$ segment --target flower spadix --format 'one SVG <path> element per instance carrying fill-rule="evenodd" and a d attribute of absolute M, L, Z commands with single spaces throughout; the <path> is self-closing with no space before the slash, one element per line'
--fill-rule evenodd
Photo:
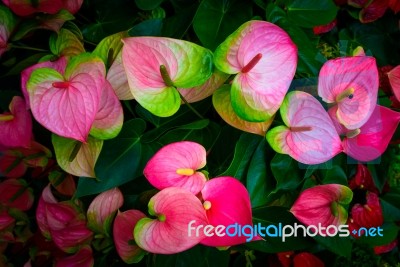
<path fill-rule="evenodd" d="M 318 94 L 325 102 L 337 104 L 338 108 L 336 114 L 338 121 L 348 129 L 352 130 L 361 127 L 368 119 L 371 115 L 376 105 L 379 82 L 379 76 L 376 61 L 373 57 L 365 56 L 355 56 L 335 59 L 327 61 L 320 70 L 318 85 Z"/>
<path fill-rule="evenodd" d="M 338 226 L 346 223 L 348 215 L 346 208 L 343 205 L 349 204 L 351 202 L 353 195 L 352 191 L 347 187 L 339 184 L 327 184 L 325 185 L 320 185 L 307 189 L 300 193 L 298 198 L 293 205 L 290 211 L 299 221 L 306 225 L 316 225 L 319 223 L 325 227 L 330 225 L 334 225 Z"/>
<path fill-rule="evenodd" d="M 282 104 L 280 111 L 283 120 L 286 126 L 279 126 L 274 128 L 267 132 L 266 138 L 269 143 L 276 152 L 289 155 L 299 162 L 306 164 L 319 164 L 327 161 L 342 151 L 340 138 L 328 114 L 319 102 L 314 97 L 307 93 L 298 91 L 294 91 L 287 94 Z"/>
<path fill-rule="evenodd" d="M 134 237 L 138 246 L 145 250 L 153 253 L 168 254 L 177 253 L 188 249 L 199 243 L 204 237 L 204 233 L 200 231 L 198 235 L 194 235 L 188 236 L 188 226 L 191 221 L 195 221 L 193 228 L 201 225 L 206 226 L 208 223 L 205 211 L 201 202 L 195 195 L 185 189 L 175 187 L 171 187 L 162 190 L 150 199 L 148 206 L 150 215 L 154 215 L 157 219 L 143 218 L 138 221 L 134 229 Z"/>
<path fill-rule="evenodd" d="M 209 50 L 187 41 L 173 39 L 160 37 L 132 37 L 123 39 L 124 45 L 122 52 L 122 60 L 126 73 L 130 89 L 133 96 L 145 109 L 158 116 L 165 117 L 170 116 L 177 112 L 181 104 L 181 99 L 179 93 L 176 88 L 189 88 L 203 84 L 212 75 L 212 54 Z"/>
<path fill-rule="evenodd" d="M 260 122 L 268 120 L 278 109 L 288 89 L 295 72 L 297 63 L 297 49 L 287 33 L 277 26 L 271 23 L 263 21 L 249 21 L 242 25 L 234 32 L 221 44 L 217 48 L 214 55 L 214 62 L 217 68 L 226 73 L 236 75 L 232 83 L 231 93 L 232 105 L 238 116 L 247 121 Z"/>
<path fill-rule="evenodd" d="M 203 173 L 196 170 L 203 168 L 206 163 L 206 151 L 204 147 L 197 143 L 188 141 L 182 141 L 169 144 L 160 149 L 148 162 L 144 169 L 144 175 L 152 185 L 158 189 L 163 189 L 171 186 L 184 188 L 195 194 L 201 191 L 207 179 Z"/>

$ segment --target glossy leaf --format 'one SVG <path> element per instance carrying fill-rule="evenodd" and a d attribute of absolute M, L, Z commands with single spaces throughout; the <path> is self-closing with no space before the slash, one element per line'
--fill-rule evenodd
<path fill-rule="evenodd" d="M 176 88 L 188 88 L 202 84 L 211 76 L 212 66 L 212 56 L 211 52 L 195 44 L 185 41 L 166 38 L 148 37 L 133 37 L 123 39 L 124 47 L 122 51 L 122 60 L 128 79 L 129 86 L 132 94 L 139 103 L 145 108 L 157 116 L 165 117 L 173 115 L 179 109 L 181 102 L 180 96 Z M 164 75 L 161 74 L 161 66 L 165 66 Z"/>
<path fill-rule="evenodd" d="M 287 6 L 287 10 L 288 18 L 300 26 L 303 27 L 311 28 L 315 26 L 328 24 L 330 22 L 336 17 L 337 11 L 338 9 L 335 4 L 332 0 L 325 0 L 316 2 L 312 0 L 294 0 Z"/>
<path fill-rule="evenodd" d="M 328 114 L 321 105 L 314 97 L 307 93 L 298 91 L 293 91 L 286 96 L 280 110 L 282 118 L 286 126 L 279 126 L 274 128 L 267 132 L 266 138 L 271 146 L 276 152 L 289 155 L 299 162 L 306 164 L 317 164 L 325 162 L 329 160 L 342 151 L 342 149 L 339 136 Z"/>
<path fill-rule="evenodd" d="M 85 52 L 85 50 L 81 41 L 74 33 L 67 29 L 61 29 L 58 33 L 58 35 L 53 35 L 49 42 L 50 49 L 53 54 L 59 56 L 75 56 Z"/>

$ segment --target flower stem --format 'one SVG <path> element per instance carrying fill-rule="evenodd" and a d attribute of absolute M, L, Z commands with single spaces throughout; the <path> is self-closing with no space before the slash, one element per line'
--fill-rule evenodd
<path fill-rule="evenodd" d="M 180 97 L 184 103 L 188 106 L 188 108 L 192 110 L 192 112 L 196 114 L 200 119 L 204 119 L 204 117 L 189 103 L 187 101 L 179 91 L 178 92 L 180 96 Z"/>
<path fill-rule="evenodd" d="M 20 49 L 29 50 L 41 52 L 51 52 L 48 50 L 37 48 L 25 46 L 21 46 L 13 44 L 9 44 L 10 47 L 13 48 Z"/>

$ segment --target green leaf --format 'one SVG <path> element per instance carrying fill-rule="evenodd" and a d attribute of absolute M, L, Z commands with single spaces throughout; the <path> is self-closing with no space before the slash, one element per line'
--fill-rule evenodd
<path fill-rule="evenodd" d="M 55 55 L 60 56 L 74 56 L 84 52 L 85 50 L 83 46 L 83 44 L 80 40 L 75 34 L 70 31 L 66 29 L 61 29 L 58 35 L 53 35 L 50 37 L 49 44 L 51 52 Z"/>
<path fill-rule="evenodd" d="M 165 0 L 135 0 L 137 7 L 143 10 L 151 10 L 156 8 Z"/>
<path fill-rule="evenodd" d="M 300 171 L 298 167 L 298 162 L 294 160 L 294 159 L 287 155 L 281 154 L 276 154 L 272 160 L 270 164 L 273 175 L 277 182 L 276 190 L 295 190 L 299 186 L 302 181 L 303 176 Z"/>
<path fill-rule="evenodd" d="M 44 56 L 48 54 L 44 53 L 38 53 L 28 56 L 28 57 L 21 60 L 11 68 L 3 75 L 0 75 L 3 77 L 13 75 L 20 75 L 23 70 L 39 62 L 39 60 Z"/>
<path fill-rule="evenodd" d="M 385 223 L 380 227 L 382 230 L 382 236 L 378 236 L 378 232 L 373 233 L 377 236 L 367 236 L 367 234 L 366 234 L 358 239 L 359 242 L 369 244 L 367 245 L 373 246 L 377 246 L 386 245 L 396 239 L 400 228 L 393 222 L 389 223 Z"/>
<path fill-rule="evenodd" d="M 338 255 L 348 258 L 350 257 L 352 250 L 352 245 L 353 245 L 352 241 L 350 237 L 341 237 L 337 236 L 331 237 L 327 237 L 317 236 L 313 237 L 316 241 L 330 251 Z"/>
<path fill-rule="evenodd" d="M 140 140 L 142 134 L 146 126 L 145 122 L 141 119 L 135 119 L 125 122 L 119 135 L 115 138 L 110 140 L 104 141 L 103 148 L 95 166 L 95 173 L 98 180 L 80 178 L 78 184 L 76 195 L 77 197 L 99 193 L 121 185 L 138 177 L 138 170 L 140 166 L 142 155 L 142 147 Z"/>
<path fill-rule="evenodd" d="M 127 32 L 121 32 L 108 36 L 101 41 L 96 47 L 92 54 L 97 56 L 101 58 L 103 61 L 105 65 L 109 67 L 111 64 L 115 59 L 117 55 L 121 50 L 123 45 L 121 39 L 127 37 Z"/>
<path fill-rule="evenodd" d="M 323 179 L 323 184 L 337 184 L 348 185 L 347 178 L 347 176 L 343 169 L 339 166 L 337 165 L 335 165 L 331 168 L 326 170 L 325 175 Z"/>
<path fill-rule="evenodd" d="M 333 1 L 334 0 L 293 0 L 287 7 L 288 18 L 299 26 L 304 27 L 311 28 L 315 26 L 328 24 L 330 22 L 335 19 L 338 9 Z"/>
<path fill-rule="evenodd" d="M 243 23 L 251 19 L 252 15 L 252 4 L 250 1 L 232 0 L 226 0 L 222 1 L 218 0 L 203 0 L 200 5 L 194 18 L 193 25 L 196 34 L 204 46 L 212 50 L 214 50 L 226 37 L 237 29 Z"/>
<path fill-rule="evenodd" d="M 258 145 L 263 138 L 257 135 L 246 133 L 242 133 L 236 145 L 235 150 L 234 157 L 228 169 L 219 175 L 217 176 L 230 176 L 234 177 L 243 182 L 244 182 L 245 178 L 246 172 L 250 163 L 252 156 Z"/>
<path fill-rule="evenodd" d="M 130 29 L 128 31 L 128 35 L 131 36 L 161 36 L 161 31 L 163 27 L 163 20 L 158 18 L 154 19 L 150 19 L 142 22 L 134 26 Z"/>

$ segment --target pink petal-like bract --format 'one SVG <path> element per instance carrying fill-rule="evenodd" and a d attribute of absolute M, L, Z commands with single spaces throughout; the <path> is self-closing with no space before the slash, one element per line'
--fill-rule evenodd
<path fill-rule="evenodd" d="M 289 155 L 299 162 L 306 164 L 319 164 L 329 160 L 342 151 L 341 142 L 336 130 L 328 114 L 318 100 L 308 93 L 300 91 L 291 91 L 285 98 L 280 109 L 281 116 L 286 126 L 278 126 L 268 131 L 266 136 L 269 143 L 276 152 Z"/>
<path fill-rule="evenodd" d="M 387 74 L 392 90 L 393 93 L 397 100 L 400 101 L 400 65 L 394 68 L 389 72 Z"/>
<path fill-rule="evenodd" d="M 208 181 L 201 192 L 203 200 L 204 200 L 203 205 L 205 208 L 209 224 L 214 226 L 223 225 L 227 227 L 230 225 L 236 225 L 242 227 L 246 225 L 252 225 L 252 215 L 250 199 L 247 189 L 236 179 L 232 177 L 218 177 Z M 227 234 L 224 236 L 220 236 L 214 235 L 210 237 L 207 237 L 201 241 L 201 244 L 211 246 L 221 247 L 241 244 L 252 239 L 243 235 L 228 236 Z M 233 229 L 226 228 L 231 234 L 238 229 L 232 228 Z"/>
<path fill-rule="evenodd" d="M 195 194 L 201 191 L 207 179 L 203 173 L 195 170 L 203 168 L 206 164 L 206 151 L 204 147 L 198 143 L 187 141 L 182 141 L 180 142 L 172 143 L 165 146 L 156 153 L 148 162 L 143 171 L 144 175 L 153 186 L 160 190 L 169 187 L 181 187 L 186 189 Z"/>
<path fill-rule="evenodd" d="M 400 121 L 400 113 L 394 111 L 388 108 L 378 105 L 377 105 L 368 121 L 358 130 L 358 128 L 354 134 L 354 131 L 348 132 L 342 143 L 343 147 L 345 153 L 355 159 L 361 161 L 370 161 L 376 159 L 384 153 Z"/>
<path fill-rule="evenodd" d="M 27 16 L 37 12 L 42 12 L 51 14 L 55 14 L 56 13 L 63 7 L 62 0 L 40 0 L 33 2 L 34 1 L 22 0 L 3 0 L 3 3 L 7 5 L 13 12 L 19 16 Z"/>
<path fill-rule="evenodd" d="M 0 232 L 4 230 L 15 222 L 15 218 L 14 218 L 8 214 L 7 210 L 2 210 L 4 211 L 0 211 Z"/>
<path fill-rule="evenodd" d="M 27 87 L 27 83 L 33 71 L 40 68 L 51 68 L 57 71 L 58 72 L 63 74 L 67 65 L 67 58 L 63 56 L 64 57 L 61 57 L 55 61 L 47 61 L 38 63 L 29 67 L 25 69 L 21 72 L 21 89 L 26 102 L 27 108 L 30 109 L 29 92 L 28 94 Z"/>
<path fill-rule="evenodd" d="M 130 100 L 134 99 L 134 96 L 133 96 L 129 87 L 128 81 L 124 67 L 122 63 L 122 54 L 120 51 L 116 57 L 114 61 L 108 70 L 106 79 L 109 81 L 115 93 L 120 100 Z"/>
<path fill-rule="evenodd" d="M 74 57 L 70 60 L 63 75 L 51 68 L 42 68 L 34 70 L 30 76 L 27 85 L 32 113 L 37 121 L 51 131 L 61 136 L 77 140 L 86 143 L 88 135 L 96 116 L 99 106 L 101 95 L 105 80 L 105 67 L 102 60 L 89 54 L 83 54 Z"/>
<path fill-rule="evenodd" d="M 32 121 L 31 116 L 29 112 L 26 108 L 24 99 L 18 96 L 14 96 L 9 106 L 10 112 L 0 114 L 0 146 L 9 147 L 29 147 L 31 143 L 32 135 Z"/>
<path fill-rule="evenodd" d="M 348 129 L 352 130 L 361 127 L 368 119 L 371 115 L 376 105 L 379 82 L 379 76 L 375 58 L 366 56 L 355 56 L 329 60 L 324 64 L 320 71 L 318 85 L 318 94 L 326 103 L 335 103 L 339 106 L 336 114 L 339 121 L 342 124 Z"/>
<path fill-rule="evenodd" d="M 98 110 L 90 132 L 90 135 L 99 139 L 110 139 L 116 137 L 120 131 L 122 127 L 124 117 L 123 114 L 123 110 L 121 104 L 109 82 L 106 80 L 102 91 L 101 98 Z"/>
<path fill-rule="evenodd" d="M 306 225 L 318 225 L 318 223 L 325 227 L 332 225 L 338 226 L 346 223 L 348 214 L 345 208 L 340 204 L 349 204 L 353 196 L 353 192 L 348 187 L 337 184 L 328 184 L 326 185 L 320 185 L 309 188 L 301 192 L 299 196 L 293 205 L 290 211 L 299 221 Z"/>
<path fill-rule="evenodd" d="M 34 196 L 31 188 L 29 188 L 24 180 L 20 179 L 9 179 L 1 182 L 0 185 L 0 205 L 3 205 L 7 207 L 14 208 L 24 211 L 28 210 L 32 207 L 34 200 Z"/>
<path fill-rule="evenodd" d="M 156 219 L 144 218 L 138 221 L 134 229 L 134 237 L 137 245 L 148 252 L 162 254 L 172 254 L 184 251 L 198 244 L 204 238 L 204 234 L 201 230 L 197 235 L 195 231 L 190 231 L 189 226 L 196 228 L 201 225 L 204 226 L 208 225 L 206 213 L 200 200 L 190 192 L 185 189 L 174 187 L 169 187 L 161 191 L 151 198 L 148 205 L 150 214 L 159 217 Z"/>
<path fill-rule="evenodd" d="M 134 241 L 133 231 L 136 224 L 139 220 L 146 217 L 145 214 L 138 210 L 129 210 L 118 213 L 114 221 L 113 228 L 113 237 L 115 245 L 116 250 L 118 254 L 125 263 L 130 264 L 139 262 L 144 256 L 147 253 L 139 247 L 133 243 Z"/>
<path fill-rule="evenodd" d="M 84 0 L 62 0 L 63 6 L 64 9 L 68 10 L 71 14 L 75 14 L 81 8 L 83 1 Z"/>
<path fill-rule="evenodd" d="M 265 121 L 272 117 L 278 109 L 282 102 L 292 80 L 294 76 L 297 64 L 297 49 L 287 33 L 279 27 L 269 22 L 263 21 L 250 21 L 243 24 L 222 43 L 217 48 L 214 54 L 214 62 L 217 68 L 222 71 L 229 74 L 237 74 L 233 80 L 231 89 L 233 110 L 244 120 L 256 122 Z"/>
<path fill-rule="evenodd" d="M 36 211 L 36 221 L 41 232 L 43 236 L 49 239 L 51 238 L 49 230 L 49 226 L 47 221 L 46 206 L 49 202 L 54 204 L 58 202 L 52 193 L 50 184 L 46 187 L 45 187 L 39 200 L 38 205 Z"/>
<path fill-rule="evenodd" d="M 84 245 L 78 252 L 73 255 L 62 258 L 58 258 L 55 263 L 55 267 L 70 267 L 74 266 L 85 267 L 90 267 L 94 266 L 94 260 L 91 247 L 87 245 Z"/>
<path fill-rule="evenodd" d="M 87 211 L 88 227 L 95 231 L 100 233 L 104 233 L 108 236 L 108 230 L 110 230 L 112 220 L 116 211 L 122 206 L 123 202 L 123 196 L 121 192 L 118 188 L 114 188 L 101 193 L 95 197 L 89 206 Z"/>

